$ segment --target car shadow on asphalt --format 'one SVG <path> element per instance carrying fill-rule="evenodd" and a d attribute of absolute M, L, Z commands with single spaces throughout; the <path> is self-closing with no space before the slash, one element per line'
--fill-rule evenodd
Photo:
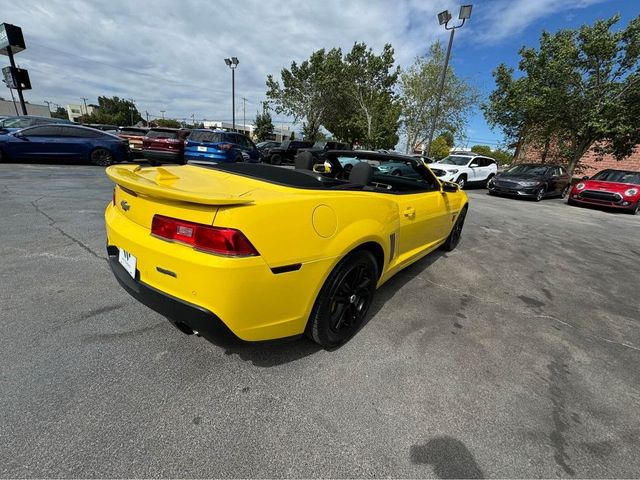
<path fill-rule="evenodd" d="M 266 368 L 274 367 L 296 361 L 319 352 L 323 348 L 302 335 L 274 341 L 256 342 L 244 342 L 236 338 L 225 336 L 212 338 L 204 337 L 211 343 L 225 350 L 226 355 L 237 355 L 245 361 L 249 361 L 256 366 Z M 378 289 L 365 320 L 360 328 L 348 342 L 354 342 L 359 334 L 384 306 L 401 288 L 440 258 L 446 256 L 444 251 L 436 250 L 422 259 L 402 270 Z M 329 353 L 338 351 L 342 346 L 331 349 L 326 349 Z"/>

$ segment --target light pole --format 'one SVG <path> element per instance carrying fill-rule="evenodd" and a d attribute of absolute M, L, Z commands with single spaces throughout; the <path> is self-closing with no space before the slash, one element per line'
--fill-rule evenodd
<path fill-rule="evenodd" d="M 446 30 L 450 30 L 451 32 L 443 69 L 441 74 L 439 88 L 433 117 L 429 135 L 429 139 L 427 152 L 427 156 L 429 156 L 437 121 L 439 114 L 441 98 L 443 93 L 446 74 L 454 37 L 455 30 L 463 26 L 466 20 L 470 18 L 472 10 L 472 5 L 464 5 L 460 7 L 459 18 L 462 22 L 460 25 L 448 27 L 448 23 L 452 17 L 448 10 L 438 13 L 438 20 L 440 25 L 444 25 Z"/>
<path fill-rule="evenodd" d="M 232 130 L 235 131 L 235 70 L 239 63 L 238 57 L 232 57 L 230 58 L 225 58 L 224 60 L 227 66 L 231 69 L 232 73 Z"/>
<path fill-rule="evenodd" d="M 164 116 L 165 110 L 160 110 L 162 117 L 162 119 L 163 121 L 165 117 Z"/>
<path fill-rule="evenodd" d="M 87 103 L 86 102 L 88 99 L 84 97 L 79 97 L 83 100 L 84 104 L 84 108 L 85 110 L 84 114 L 87 115 L 88 115 Z"/>

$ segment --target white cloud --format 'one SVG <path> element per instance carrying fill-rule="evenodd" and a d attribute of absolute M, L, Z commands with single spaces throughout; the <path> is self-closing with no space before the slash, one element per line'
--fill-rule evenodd
<path fill-rule="evenodd" d="M 355 41 L 364 41 L 378 52 L 387 41 L 395 47 L 397 64 L 408 65 L 416 55 L 423 54 L 434 39 L 446 39 L 446 32 L 437 23 L 436 14 L 447 7 L 457 15 L 459 3 L 450 0 L 358 1 L 318 0 L 286 4 L 281 2 L 256 0 L 238 1 L 113 0 L 101 2 L 74 0 L 22 0 L 3 3 L 1 21 L 15 24 L 23 28 L 27 49 L 16 56 L 16 61 L 29 70 L 34 90 L 25 94 L 28 100 L 38 104 L 46 99 L 60 104 L 81 102 L 80 97 L 88 97 L 93 104 L 99 95 L 133 98 L 140 111 L 148 110 L 152 116 L 166 110 L 166 116 L 227 119 L 231 117 L 230 72 L 222 59 L 235 55 L 241 60 L 236 75 L 236 119 L 242 118 L 242 97 L 248 98 L 247 119 L 252 119 L 265 95 L 266 74 L 277 74 L 294 60 L 303 61 L 316 49 L 338 47 L 348 51 Z M 497 0 L 491 5 L 475 5 L 472 28 L 486 32 L 485 38 L 493 41 L 510 34 L 543 15 L 550 4 L 568 3 L 568 0 L 515 1 Z M 487 11 L 504 10 L 499 35 L 487 26 L 490 19 Z M 514 4 L 519 6 L 521 13 L 506 7 Z M 583 5 L 596 0 L 582 0 Z"/>

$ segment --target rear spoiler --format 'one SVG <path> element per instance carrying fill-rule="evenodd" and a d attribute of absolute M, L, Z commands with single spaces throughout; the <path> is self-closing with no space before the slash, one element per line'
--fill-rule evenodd
<path fill-rule="evenodd" d="M 138 165 L 127 165 L 125 166 L 110 166 L 105 171 L 109 178 L 118 185 L 138 193 L 154 197 L 205 205 L 237 205 L 254 203 L 252 199 L 221 193 L 208 193 L 183 190 L 175 186 L 180 177 L 161 167 L 146 169 L 141 173 L 142 167 Z M 149 175 L 153 172 L 157 175 Z"/>

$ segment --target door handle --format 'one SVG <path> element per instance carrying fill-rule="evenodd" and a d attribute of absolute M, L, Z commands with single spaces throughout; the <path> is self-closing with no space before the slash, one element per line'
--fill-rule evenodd
<path fill-rule="evenodd" d="M 415 209 L 412 207 L 407 207 L 403 212 L 405 217 L 409 217 L 410 218 L 415 216 Z"/>

